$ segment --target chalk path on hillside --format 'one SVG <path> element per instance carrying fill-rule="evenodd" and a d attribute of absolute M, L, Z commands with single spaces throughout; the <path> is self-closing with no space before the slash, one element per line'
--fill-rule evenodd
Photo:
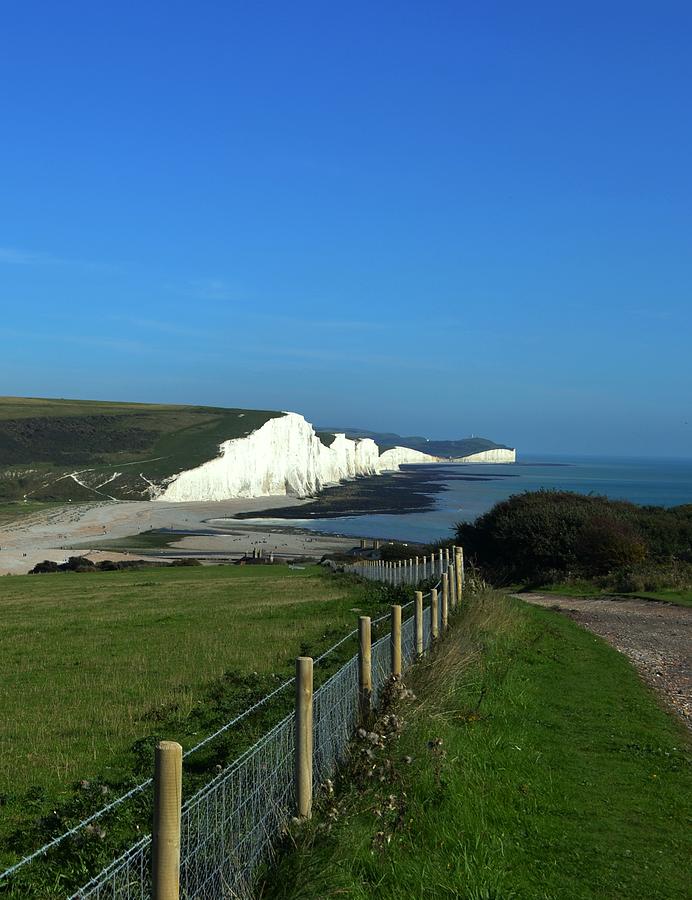
<path fill-rule="evenodd" d="M 532 604 L 562 611 L 577 623 L 602 637 L 629 658 L 644 679 L 684 721 L 688 728 L 692 728 L 692 608 L 662 602 L 620 598 L 607 599 L 581 598 L 535 593 L 524 593 L 513 596 Z"/>

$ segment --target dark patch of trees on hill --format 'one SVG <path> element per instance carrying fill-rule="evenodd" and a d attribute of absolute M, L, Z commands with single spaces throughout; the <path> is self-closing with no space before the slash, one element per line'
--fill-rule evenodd
<path fill-rule="evenodd" d="M 60 572 L 89 573 L 103 571 L 136 570 L 151 568 L 199 566 L 203 564 L 198 559 L 190 557 L 177 558 L 170 561 L 164 560 L 105 560 L 95 563 L 86 557 L 72 556 L 64 563 L 59 563 L 49 560 L 38 563 L 28 574 L 51 574 Z"/>
<path fill-rule="evenodd" d="M 535 586 L 576 578 L 594 578 L 616 572 L 623 573 L 642 571 L 647 567 L 678 564 L 686 566 L 692 562 L 692 505 L 672 507 L 643 506 L 598 496 L 561 491 L 542 490 L 516 495 L 498 504 L 474 523 L 459 523 L 456 529 L 457 541 L 464 547 L 465 555 L 481 569 L 486 577 L 497 584 L 524 583 Z"/>
<path fill-rule="evenodd" d="M 29 461 L 59 464 L 95 464 L 100 455 L 118 452 L 140 453 L 151 447 L 157 437 L 156 433 L 136 423 L 135 416 L 94 415 L 67 417 L 36 417 L 5 420 L 0 423 L 0 465 L 17 465 Z"/>

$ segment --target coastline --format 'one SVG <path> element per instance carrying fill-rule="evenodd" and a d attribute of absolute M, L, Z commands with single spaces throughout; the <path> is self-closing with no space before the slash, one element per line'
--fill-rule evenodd
<path fill-rule="evenodd" d="M 36 564 L 48 559 L 62 564 L 70 556 L 85 556 L 95 562 L 106 560 L 144 560 L 192 557 L 211 562 L 231 561 L 261 549 L 279 559 L 319 559 L 326 553 L 349 551 L 360 537 L 378 537 L 383 540 L 402 540 L 401 535 L 387 534 L 387 527 L 375 536 L 366 527 L 363 533 L 339 530 L 338 520 L 365 519 L 369 516 L 394 516 L 402 522 L 408 517 L 435 510 L 437 496 L 449 490 L 451 481 L 482 482 L 511 477 L 512 473 L 472 473 L 462 467 L 441 464 L 407 465 L 397 472 L 361 477 L 325 488 L 314 498 L 302 499 L 291 496 L 269 496 L 221 501 L 189 502 L 108 501 L 85 504 L 67 504 L 0 525 L 0 575 L 28 573 Z M 311 528 L 311 520 L 330 520 L 330 527 Z M 414 533 L 402 539 L 416 543 Z M 143 541 L 141 535 L 148 536 L 152 541 Z"/>
<path fill-rule="evenodd" d="M 646 505 L 673 505 L 692 502 L 692 461 L 645 461 L 601 459 L 582 463 L 577 457 L 558 460 L 523 460 L 512 466 L 484 465 L 471 472 L 466 467 L 443 464 L 407 465 L 396 473 L 360 478 L 329 487 L 313 498 L 275 496 L 207 502 L 104 501 L 55 507 L 0 525 L 0 574 L 25 574 L 44 558 L 63 563 L 69 555 L 87 555 L 91 560 L 172 558 L 190 556 L 210 560 L 233 560 L 254 549 L 273 549 L 279 558 L 320 558 L 323 554 L 351 549 L 361 537 L 416 543 L 432 543 L 449 535 L 459 521 L 471 521 L 512 494 L 528 490 L 555 489 L 599 494 Z M 137 540 L 138 536 L 154 531 L 150 541 Z M 122 539 L 131 540 L 122 551 Z"/>
<path fill-rule="evenodd" d="M 401 515 L 429 511 L 435 508 L 435 496 L 448 491 L 451 482 L 487 482 L 501 478 L 516 478 L 514 473 L 473 474 L 466 471 L 458 471 L 463 467 L 440 463 L 402 466 L 400 471 L 376 476 L 362 477 L 323 489 L 315 498 L 265 509 L 261 517 L 249 512 L 240 512 L 233 517 L 237 520 L 265 518 L 308 520 L 312 518 L 338 518 L 362 515 Z"/>
<path fill-rule="evenodd" d="M 61 564 L 70 556 L 86 556 L 94 562 L 103 560 L 172 559 L 188 555 L 211 560 L 236 559 L 255 549 L 273 550 L 279 558 L 319 558 L 326 553 L 353 548 L 354 539 L 322 534 L 298 527 L 278 528 L 274 526 L 246 525 L 232 517 L 238 512 L 260 515 L 269 505 L 299 506 L 302 501 L 289 497 L 263 497 L 258 498 L 198 503 L 153 503 L 149 501 L 111 501 L 95 504 L 59 506 L 0 526 L 0 575 L 26 574 L 39 562 L 50 559 Z M 107 546 L 109 542 L 121 542 L 153 531 L 170 537 L 168 545 L 161 548 L 124 550 Z M 223 519 L 223 526 L 214 523 Z"/>

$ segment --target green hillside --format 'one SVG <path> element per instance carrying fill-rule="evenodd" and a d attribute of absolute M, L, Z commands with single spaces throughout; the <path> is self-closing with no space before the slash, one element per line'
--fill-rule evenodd
<path fill-rule="evenodd" d="M 0 500 L 30 499 L 41 500 L 148 499 L 150 485 L 215 457 L 222 441 L 247 435 L 281 413 L 274 411 L 211 407 L 2 397 L 0 401 Z"/>

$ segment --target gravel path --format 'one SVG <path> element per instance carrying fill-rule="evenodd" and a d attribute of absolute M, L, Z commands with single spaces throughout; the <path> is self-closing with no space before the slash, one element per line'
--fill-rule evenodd
<path fill-rule="evenodd" d="M 692 608 L 652 601 L 629 599 L 604 599 L 580 598 L 534 593 L 522 593 L 518 598 L 534 604 L 563 611 L 572 619 L 584 627 L 601 636 L 629 658 L 643 677 L 663 698 L 692 730 Z"/>

